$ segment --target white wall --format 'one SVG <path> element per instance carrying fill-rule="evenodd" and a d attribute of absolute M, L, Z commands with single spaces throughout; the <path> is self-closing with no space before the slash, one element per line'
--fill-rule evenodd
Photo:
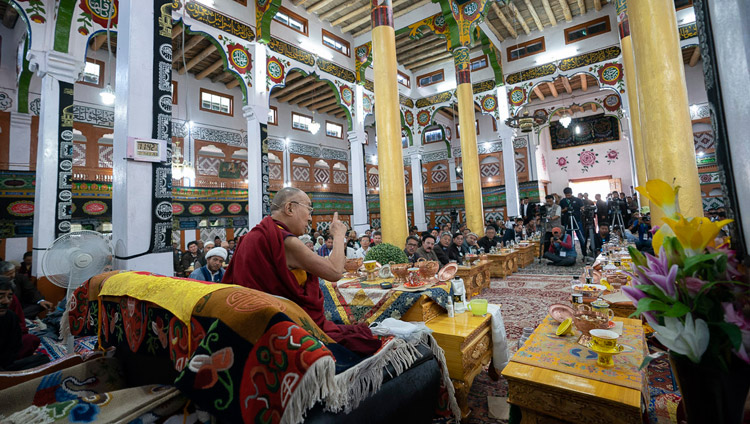
<path fill-rule="evenodd" d="M 685 76 L 688 94 L 688 101 L 690 105 L 705 103 L 708 102 L 703 72 L 702 61 L 699 61 L 693 68 L 688 65 L 685 65 Z"/>
<path fill-rule="evenodd" d="M 26 28 L 22 20 L 19 18 L 14 29 L 10 29 L 0 24 L 0 37 L 2 41 L 2 48 L 0 52 L 0 87 L 10 89 L 15 91 L 17 88 L 17 73 L 16 69 L 18 48 L 21 38 L 26 32 Z M 14 110 L 16 105 L 14 104 Z"/>
<path fill-rule="evenodd" d="M 241 88 L 237 87 L 230 90 L 222 83 L 213 83 L 208 77 L 197 81 L 194 75 L 187 73 L 183 75 L 173 72 L 172 77 L 177 83 L 177 96 L 178 104 L 173 105 L 173 119 L 186 120 L 192 120 L 197 124 L 231 130 L 242 131 L 247 129 L 246 121 L 242 114 L 243 101 Z M 200 110 L 200 88 L 211 90 L 233 98 L 233 116 L 210 112 Z"/>
<path fill-rule="evenodd" d="M 288 138 L 292 141 L 296 141 L 317 146 L 321 145 L 342 150 L 348 150 L 349 144 L 347 137 L 348 126 L 345 119 L 340 119 L 328 114 L 315 113 L 314 120 L 320 124 L 320 130 L 314 136 L 311 132 L 298 130 L 292 128 L 292 112 L 296 112 L 308 116 L 313 116 L 312 110 L 287 103 L 280 103 L 275 99 L 271 99 L 271 106 L 278 107 L 278 125 L 268 125 L 268 135 L 280 138 Z M 337 123 L 343 127 L 343 139 L 340 139 L 327 136 L 325 132 L 325 125 L 326 121 Z"/>

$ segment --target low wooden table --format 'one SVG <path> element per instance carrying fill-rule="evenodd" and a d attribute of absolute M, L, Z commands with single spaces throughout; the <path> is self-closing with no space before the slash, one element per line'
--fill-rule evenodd
<path fill-rule="evenodd" d="M 523 424 L 560 422 L 567 423 L 641 423 L 642 392 L 638 390 L 532 365 L 511 361 L 501 373 L 509 381 L 508 402 L 521 407 Z M 640 336 L 643 337 L 641 321 L 616 317 L 615 320 L 623 321 L 625 326 L 635 326 L 640 329 Z M 642 378 L 647 378 L 644 370 Z"/>
<path fill-rule="evenodd" d="M 518 267 L 513 263 L 517 261 L 517 256 L 512 253 L 496 253 L 487 255 L 491 262 L 490 271 L 491 278 L 503 278 L 512 274 L 514 268 Z"/>
<path fill-rule="evenodd" d="M 489 288 L 490 282 L 490 272 L 491 260 L 477 261 L 473 266 L 459 266 L 456 276 L 463 279 L 466 292 L 466 296 L 467 300 L 480 294 L 482 290 Z"/>
<path fill-rule="evenodd" d="M 481 371 L 484 365 L 490 364 L 492 355 L 491 317 L 488 313 L 484 317 L 472 315 L 470 311 L 457 315 L 453 318 L 443 315 L 438 316 L 426 324 L 433 331 L 433 335 L 438 344 L 445 352 L 447 367 L 455 388 L 457 401 L 461 409 L 463 418 L 469 414 L 468 395 L 474 379 Z"/>
<path fill-rule="evenodd" d="M 522 269 L 532 264 L 534 259 L 534 245 L 528 245 L 526 246 L 520 246 L 517 250 L 519 253 L 520 258 L 519 259 L 520 264 L 519 265 Z"/>
<path fill-rule="evenodd" d="M 424 322 L 428 322 L 439 315 L 447 313 L 446 309 L 442 307 L 436 302 L 427 296 L 423 294 L 401 318 L 402 321 Z"/>

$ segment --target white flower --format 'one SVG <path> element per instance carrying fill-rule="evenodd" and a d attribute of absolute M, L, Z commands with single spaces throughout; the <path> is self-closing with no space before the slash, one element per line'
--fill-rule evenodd
<path fill-rule="evenodd" d="M 672 351 L 686 356 L 695 363 L 699 363 L 702 356 L 708 347 L 710 335 L 707 323 L 701 319 L 694 320 L 690 312 L 685 315 L 685 321 L 684 326 L 680 318 L 670 317 L 664 317 L 665 325 L 661 326 L 651 320 L 649 322 L 656 332 L 656 337 L 661 343 Z"/>

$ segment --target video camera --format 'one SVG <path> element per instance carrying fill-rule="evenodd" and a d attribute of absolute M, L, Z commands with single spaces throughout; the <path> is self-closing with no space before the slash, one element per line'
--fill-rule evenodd
<path fill-rule="evenodd" d="M 547 205 L 546 203 L 539 203 L 538 206 L 539 215 L 541 218 L 545 218 L 548 216 L 548 212 Z"/>

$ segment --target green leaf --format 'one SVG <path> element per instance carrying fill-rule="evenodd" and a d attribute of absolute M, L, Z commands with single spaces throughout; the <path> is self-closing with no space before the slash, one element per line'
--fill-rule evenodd
<path fill-rule="evenodd" d="M 658 358 L 666 354 L 666 352 L 658 351 L 645 356 L 642 362 L 639 367 L 639 371 L 642 370 L 647 367 L 649 363 Z"/>
<path fill-rule="evenodd" d="M 712 260 L 717 257 L 724 254 L 722 253 L 713 253 L 711 254 L 704 254 L 687 257 L 684 262 L 684 272 L 688 275 L 693 275 L 692 268 L 704 262 Z"/>
<path fill-rule="evenodd" d="M 737 325 L 725 322 L 721 322 L 716 324 L 728 337 L 734 349 L 739 349 L 742 342 L 742 335 L 741 331 Z"/>
<path fill-rule="evenodd" d="M 684 304 L 680 302 L 676 302 L 669 310 L 664 313 L 664 316 L 673 317 L 681 317 L 690 312 L 690 308 L 689 308 Z"/>
<path fill-rule="evenodd" d="M 630 316 L 637 316 L 644 312 L 654 311 L 661 312 L 665 312 L 670 310 L 670 306 L 656 299 L 650 298 L 643 298 L 639 300 L 637 308 L 635 312 Z"/>
<path fill-rule="evenodd" d="M 645 293 L 654 297 L 666 303 L 671 303 L 674 301 L 668 297 L 661 289 L 656 286 L 643 284 L 641 285 L 637 285 L 634 287 L 639 289 Z"/>
<path fill-rule="evenodd" d="M 647 265 L 647 261 L 645 257 L 642 253 L 632 246 L 629 246 L 628 249 L 629 252 L 634 264 L 640 266 L 645 266 Z"/>

